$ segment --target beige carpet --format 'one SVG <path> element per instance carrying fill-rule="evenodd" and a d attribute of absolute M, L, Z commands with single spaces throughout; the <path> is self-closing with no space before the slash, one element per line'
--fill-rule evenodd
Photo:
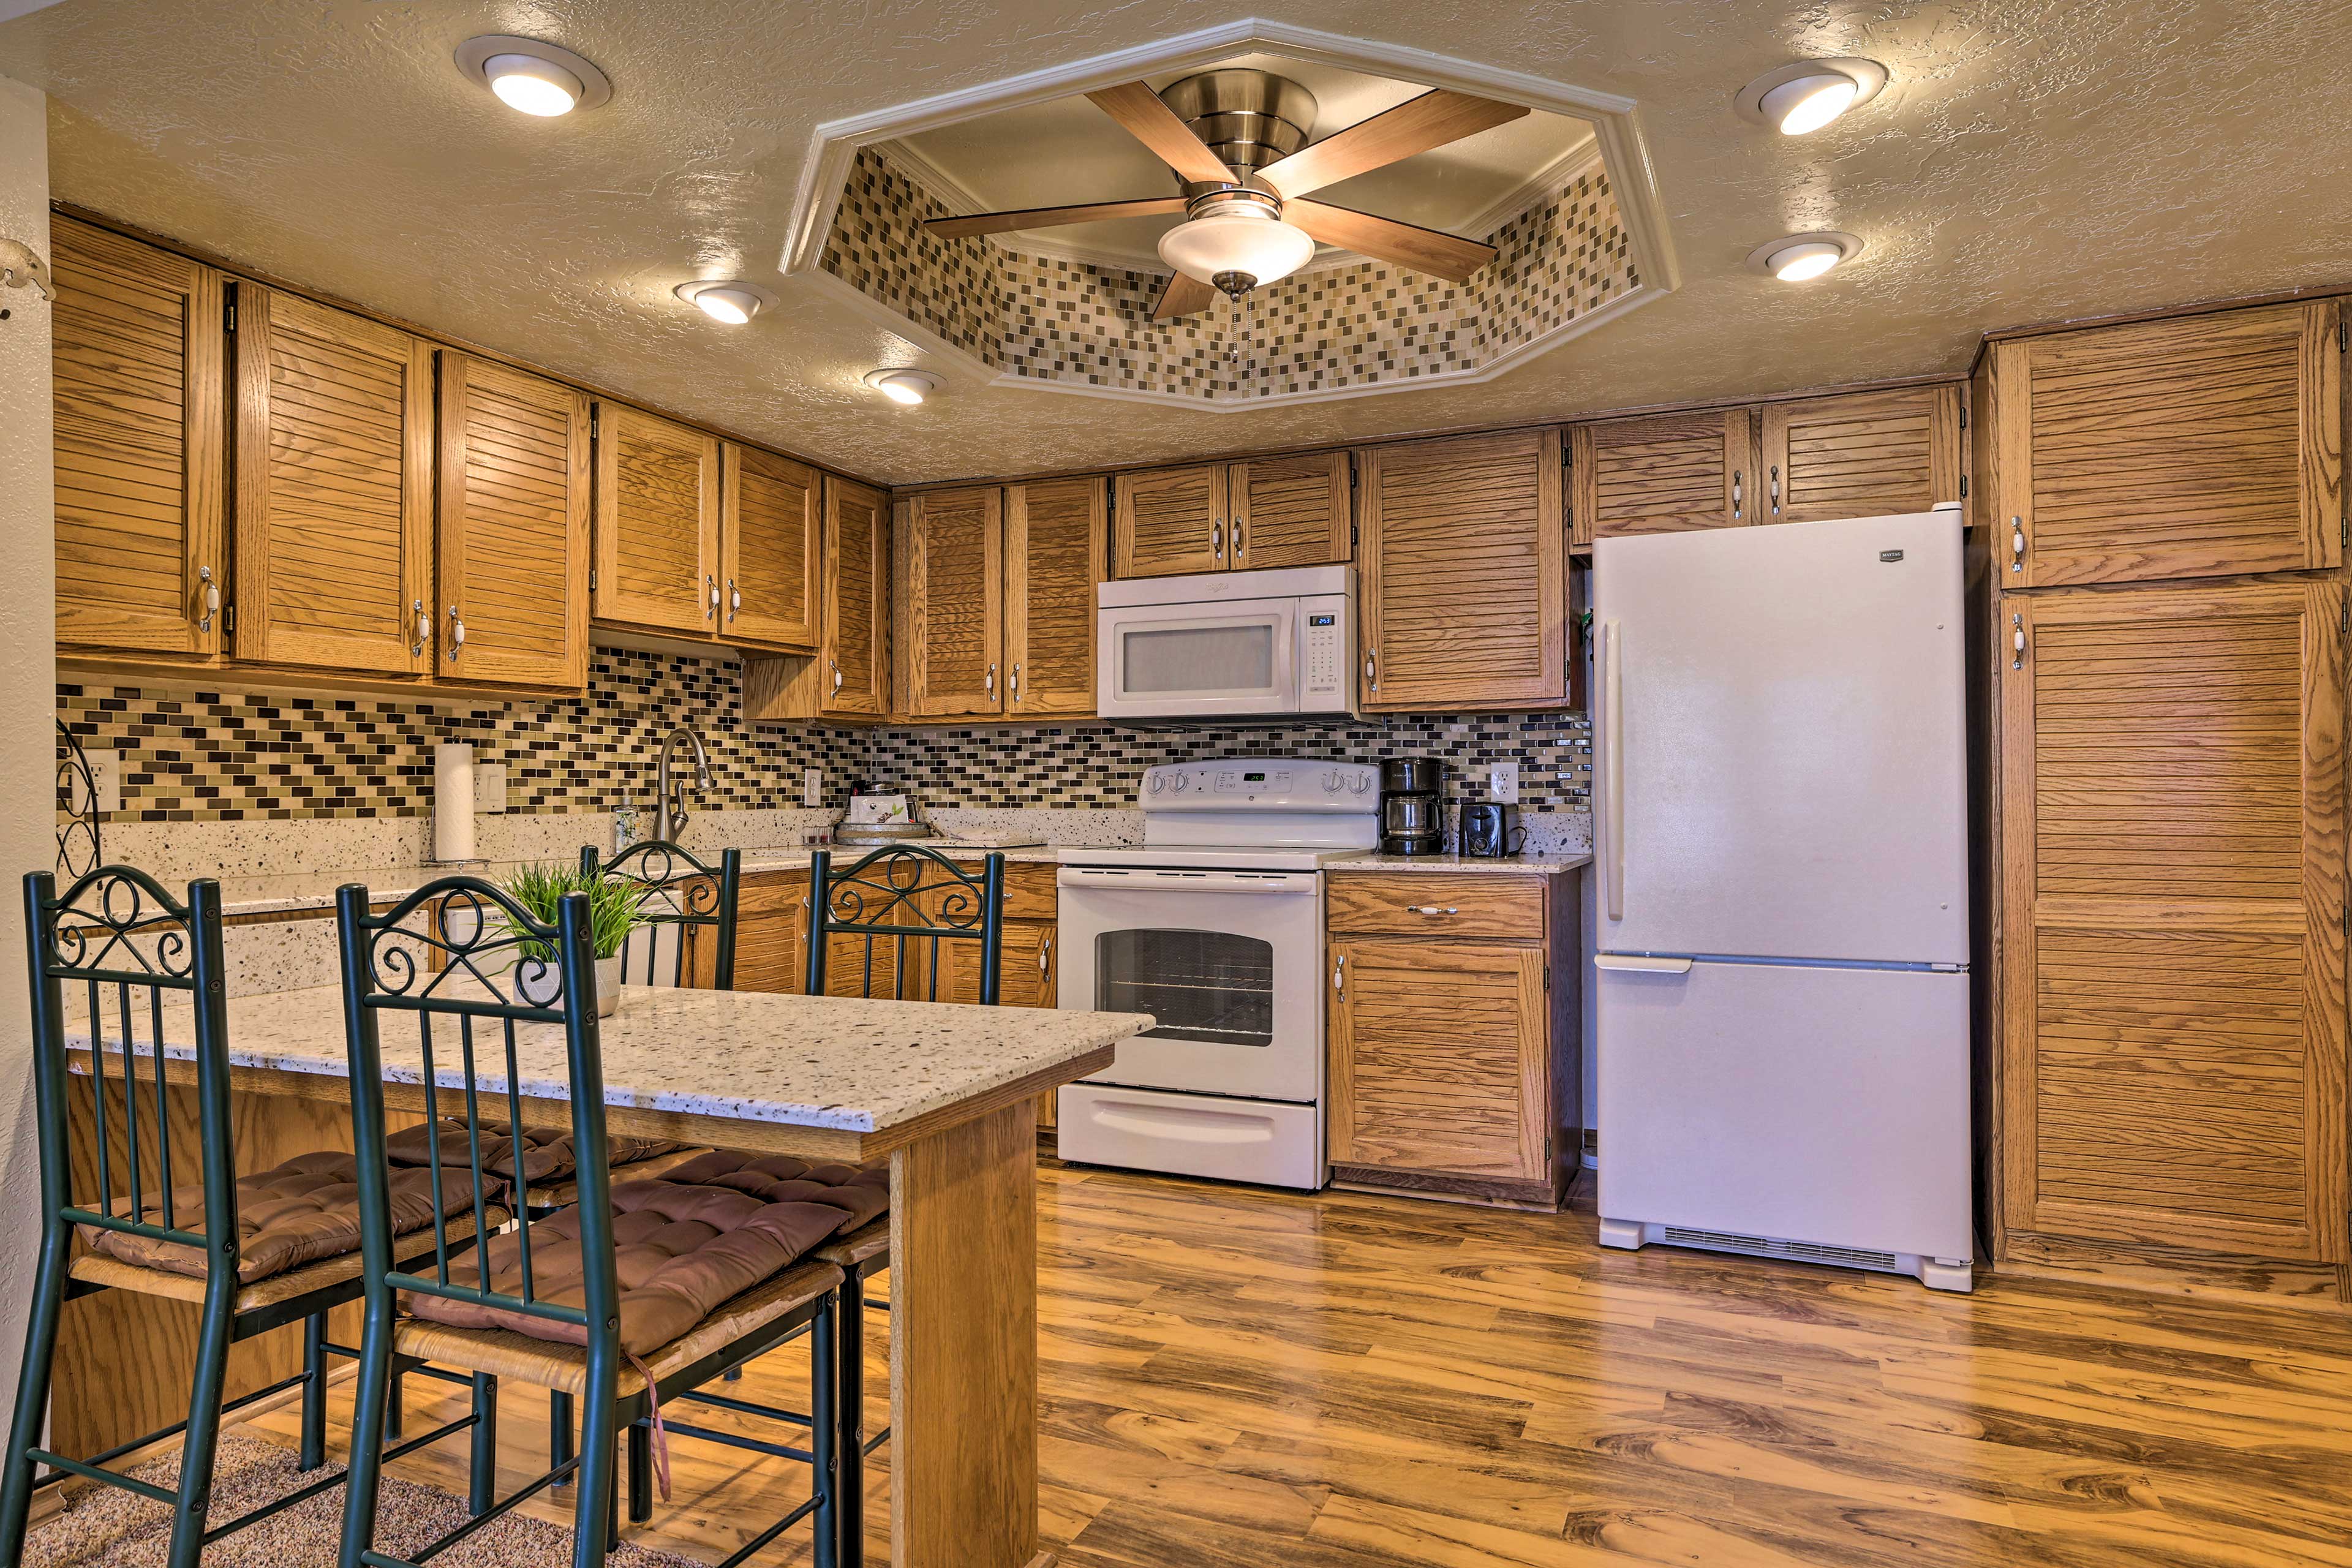
<path fill-rule="evenodd" d="M 158 1568 L 167 1561 L 171 1512 L 165 1506 L 116 1489 L 92 1485 L 60 1516 L 31 1532 L 23 1568 Z M 337 1488 L 213 1543 L 204 1553 L 205 1568 L 314 1568 L 336 1562 L 344 1492 Z M 219 1445 L 211 1519 L 218 1524 L 317 1478 L 297 1472 L 293 1451 L 249 1438 L 226 1437 Z M 568 1528 L 511 1514 L 433 1559 L 434 1568 L 569 1568 L 572 1537 Z M 402 1554 L 429 1543 L 467 1518 L 463 1499 L 432 1488 L 387 1478 L 382 1484 L 376 1549 Z M 688 1558 L 625 1545 L 607 1559 L 612 1568 L 703 1568 Z M 176 1454 L 136 1470 L 138 1478 L 167 1487 L 175 1483 L 179 1462 Z"/>

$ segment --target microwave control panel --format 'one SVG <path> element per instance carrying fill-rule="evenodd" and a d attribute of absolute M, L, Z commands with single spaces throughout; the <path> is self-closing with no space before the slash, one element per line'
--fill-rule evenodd
<path fill-rule="evenodd" d="M 1309 712 L 1350 708 L 1348 700 L 1354 665 L 1348 601 L 1341 595 L 1318 595 L 1301 599 L 1298 618 L 1298 656 L 1300 667 L 1301 709 Z"/>

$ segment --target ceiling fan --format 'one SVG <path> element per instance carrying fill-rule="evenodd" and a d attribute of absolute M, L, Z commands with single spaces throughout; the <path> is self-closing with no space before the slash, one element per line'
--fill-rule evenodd
<path fill-rule="evenodd" d="M 1318 103 L 1298 83 L 1260 69 L 1234 68 L 1196 74 L 1157 93 L 1139 80 L 1093 92 L 1087 98 L 1172 168 L 1182 195 L 931 219 L 924 226 L 944 238 L 1167 214 L 1186 216 L 1160 240 L 1160 256 L 1176 271 L 1154 305 L 1153 320 L 1180 318 L 1208 308 L 1221 291 L 1234 300 L 1299 269 L 1320 241 L 1459 283 L 1496 256 L 1495 247 L 1423 227 L 1305 199 L 1307 193 L 1522 117 L 1528 109 L 1446 89 L 1433 90 L 1309 145 Z"/>

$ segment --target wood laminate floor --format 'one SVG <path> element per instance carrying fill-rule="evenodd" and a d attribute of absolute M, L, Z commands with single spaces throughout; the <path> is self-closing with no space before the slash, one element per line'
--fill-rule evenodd
<path fill-rule="evenodd" d="M 2352 1563 L 2352 1319 L 2316 1312 L 1981 1276 L 1975 1297 L 1933 1295 L 1908 1279 L 1678 1251 L 1603 1252 L 1589 1211 L 1547 1217 L 1372 1196 L 1298 1195 L 1049 1167 L 1041 1190 L 1044 1531 L 1066 1568 L 1360 1568 L 1657 1563 L 1723 1568 L 1842 1564 L 2302 1568 Z M 677 1439 L 677 1496 L 631 1538 L 712 1562 L 806 1492 L 792 1468 Z M 543 1448 L 544 1398 L 510 1389 L 501 1431 L 512 1482 Z M 743 1388 L 797 1405 L 806 1353 L 794 1346 L 755 1366 Z M 461 1487 L 462 1441 L 402 1465 L 404 1474 Z M 873 1562 L 887 1563 L 887 1448 L 875 1458 Z M 806 1535 L 798 1533 L 760 1562 L 805 1562 Z M 412 1431 L 436 1409 L 421 1388 L 411 1394 Z M 256 1425 L 290 1443 L 288 1410 Z"/>

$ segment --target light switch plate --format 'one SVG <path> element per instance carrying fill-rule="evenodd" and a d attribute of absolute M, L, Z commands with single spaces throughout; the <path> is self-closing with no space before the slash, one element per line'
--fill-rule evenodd
<path fill-rule="evenodd" d="M 821 807 L 823 804 L 823 773 L 821 769 L 812 767 L 804 770 L 803 802 L 804 807 Z"/>
<path fill-rule="evenodd" d="M 118 753 L 111 750 L 92 750 L 85 748 L 85 754 L 89 767 L 98 811 L 102 814 L 119 813 L 121 809 L 121 770 Z"/>
<path fill-rule="evenodd" d="M 1518 801 L 1518 765 L 1515 763 L 1496 763 L 1487 765 L 1487 798 L 1490 802 L 1515 804 Z"/>
<path fill-rule="evenodd" d="M 476 769 L 475 810 L 478 813 L 502 814 L 508 811 L 507 779 L 506 766 L 502 763 L 479 764 Z"/>

